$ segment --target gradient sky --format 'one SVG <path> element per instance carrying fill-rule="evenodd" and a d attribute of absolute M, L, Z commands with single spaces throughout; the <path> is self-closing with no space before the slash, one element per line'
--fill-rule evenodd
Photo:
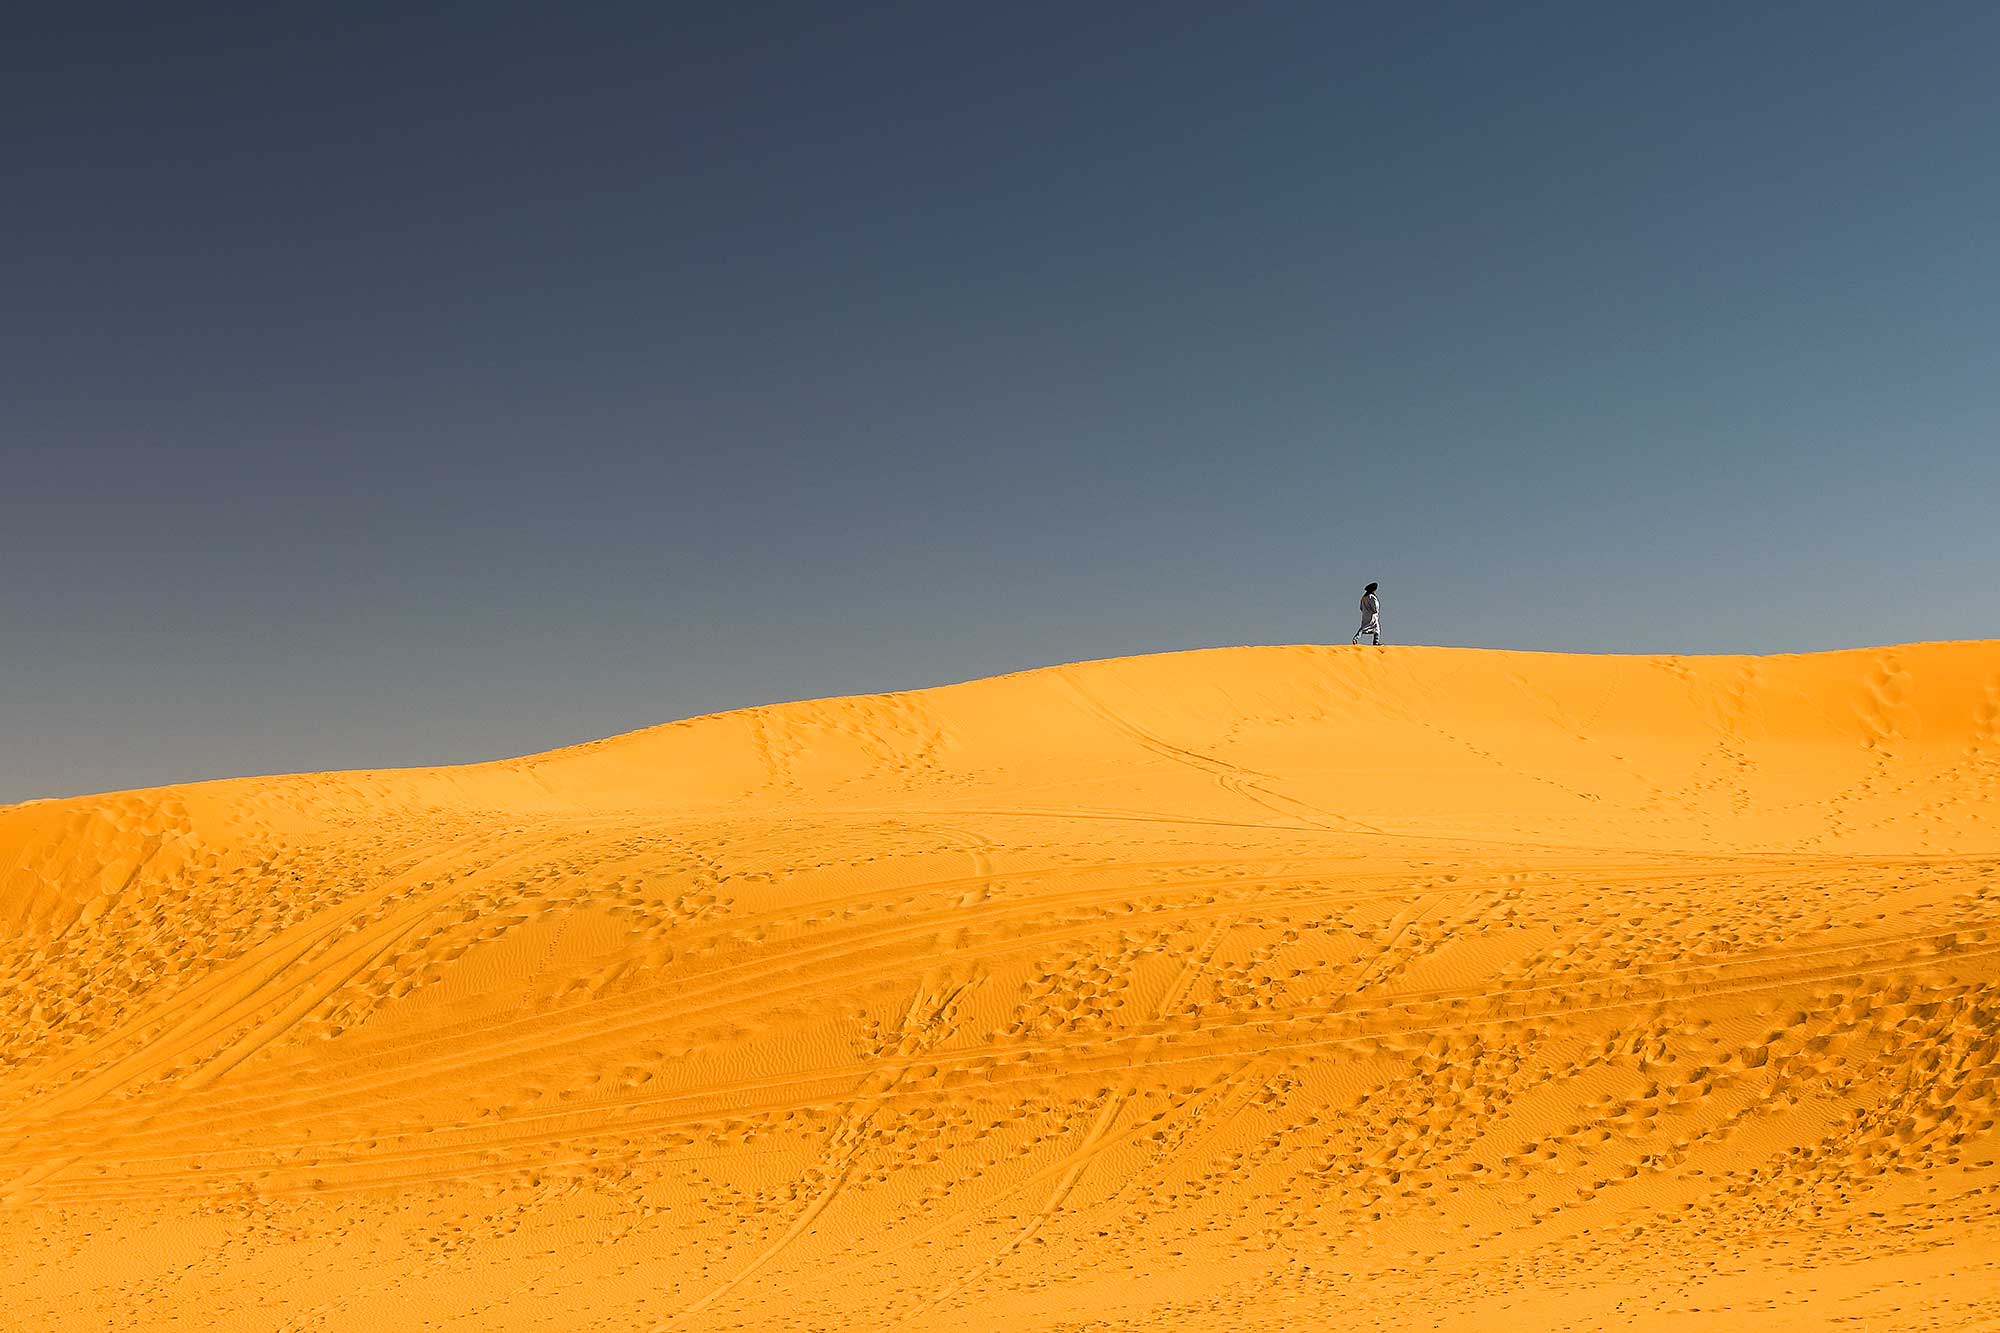
<path fill-rule="evenodd" d="M 1066 660 L 1244 642 L 1347 641 L 1361 582 L 1378 578 L 1391 641 L 1599 651 L 1785 651 L 1996 633 L 1995 497 L 2000 495 L 2000 6 L 1970 5 L 523 5 L 335 6 L 49 6 L 0 30 L 0 801 L 252 772 L 467 761 L 533 751 L 706 711 L 789 698 L 921 686 Z"/>

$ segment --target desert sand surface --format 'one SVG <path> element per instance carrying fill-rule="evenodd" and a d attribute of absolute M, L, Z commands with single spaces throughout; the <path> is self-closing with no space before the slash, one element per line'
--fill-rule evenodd
<path fill-rule="evenodd" d="M 0 808 L 0 1326 L 8 1329 L 1115 1330 L 2000 1328 L 2000 643 L 1943 643 L 1781 658 L 1584 656 L 1418 648 L 1253 647 L 1095 662 L 910 693 L 773 706 L 696 719 L 532 758 L 466 767 L 249 779 Z"/>

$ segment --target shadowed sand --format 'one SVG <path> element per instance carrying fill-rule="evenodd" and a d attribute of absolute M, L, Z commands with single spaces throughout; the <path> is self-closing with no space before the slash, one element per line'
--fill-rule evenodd
<path fill-rule="evenodd" d="M 1953 643 L 1780 658 L 1589 657 L 1420 648 L 1249 648 L 1088 663 L 922 692 L 775 706 L 692 720 L 547 755 L 483 766 L 243 780 L 0 808 L 0 1324 L 19 1329 L 560 1329 L 1979 1328 L 2000 1322 L 2000 875 L 2000 643 Z"/>

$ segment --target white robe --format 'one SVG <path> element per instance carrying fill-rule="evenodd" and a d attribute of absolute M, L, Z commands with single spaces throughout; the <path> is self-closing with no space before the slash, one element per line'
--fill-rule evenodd
<path fill-rule="evenodd" d="M 1379 634 L 1379 599 L 1374 593 L 1367 593 L 1361 598 L 1360 609 L 1363 620 L 1359 633 Z"/>

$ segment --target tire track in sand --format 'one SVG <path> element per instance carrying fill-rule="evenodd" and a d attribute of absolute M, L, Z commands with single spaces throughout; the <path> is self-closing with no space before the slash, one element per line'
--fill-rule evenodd
<path fill-rule="evenodd" d="M 1381 834 L 1383 830 L 1359 820 L 1332 812 L 1268 789 L 1264 783 L 1274 780 L 1271 775 L 1174 743 L 1137 724 L 1096 698 L 1067 670 L 1057 676 L 1091 714 L 1152 753 L 1207 774 L 1224 789 L 1285 819 L 1301 819 L 1324 830 Z M 1325 823 L 1328 819 L 1337 820 L 1341 828 Z"/>
<path fill-rule="evenodd" d="M 1575 1015 L 1649 1009 L 1664 1001 L 1694 997 L 1713 999 L 1792 989 L 1898 972 L 1944 956 L 1967 961 L 2000 957 L 2000 946 L 1866 963 L 1845 962 L 1780 977 L 1759 977 L 1743 985 L 1704 981 L 1676 990 L 1650 988 L 1613 999 L 1585 995 L 1583 1004 L 1559 994 L 1577 989 L 1571 986 L 1534 988 L 1554 992 L 1548 1005 L 1538 1009 L 1509 1008 L 1471 1018 L 1441 1014 L 1435 1020 L 1342 1031 L 1311 1031 L 1287 1040 L 1265 1040 L 1261 1049 L 1272 1055 L 1330 1047 L 1374 1044 L 1384 1037 L 1409 1037 L 1485 1028 L 1509 1029 L 1553 1014 Z M 487 1149 L 554 1141 L 574 1142 L 706 1123 L 722 1115 L 737 1116 L 838 1108 L 857 1099 L 853 1092 L 834 1098 L 790 1098 L 749 1106 L 624 1121 L 585 1132 L 551 1123 L 539 1131 L 497 1138 L 486 1133 L 475 1146 L 463 1144 L 368 1156 L 368 1164 L 443 1162 L 437 1167 L 320 1189 L 313 1193 L 354 1192 L 403 1187 L 444 1177 L 460 1178 L 516 1169 L 513 1165 L 474 1169 L 455 1159 L 474 1146 Z M 1118 1071 L 1212 1062 L 1230 1057 L 1227 1048 L 1143 1060 L 1109 1052 L 1096 1063 L 1068 1067 L 1065 1072 Z M 66 1194 L 60 1186 L 36 1192 L 38 1200 L 81 1203 L 126 1199 L 180 1197 L 186 1191 L 106 1191 L 102 1185 L 79 1182 Z M 1314 1013 L 1203 1026 L 1197 1033 L 1232 1031 L 1248 1024 L 1281 1027 L 1327 1020 L 1325 1013 Z M 875 1095 L 880 1102 L 935 1094 L 935 1088 L 900 1086 L 900 1082 Z M 1394 1004 L 1332 1016 L 1349 1020 L 1415 1007 L 1440 1007 L 1433 998 L 1418 1006 Z M 1031 1071 L 987 1080 L 992 1087 L 1032 1083 L 1049 1077 L 1047 1071 Z M 174 1171 L 147 1178 L 159 1184 L 169 1180 L 214 1181 L 217 1173 Z M 576 1119 L 579 1111 L 523 1117 L 521 1122 Z M 1133 1034 L 1149 1050 L 1160 1045 L 1160 1031 Z M 775 1078 L 762 1083 L 766 1090 L 798 1085 L 796 1078 Z M 302 1189 L 264 1190 L 266 1196 L 306 1192 Z M 290 1145 L 326 1149 L 336 1144 Z"/>
<path fill-rule="evenodd" d="M 929 976 L 920 981 L 900 1026 L 892 1063 L 880 1067 L 865 1078 L 842 1110 L 822 1158 L 822 1184 L 787 1229 L 724 1282 L 682 1309 L 670 1322 L 675 1324 L 710 1307 L 774 1260 L 804 1234 L 844 1188 L 869 1140 L 866 1130 L 886 1095 L 904 1078 L 919 1055 L 949 1037 L 954 1027 L 949 1015 L 964 986 L 958 986 L 933 1004 L 925 1003 L 934 983 Z"/>
<path fill-rule="evenodd" d="M 999 1250 L 892 1326 L 900 1328 L 943 1304 L 993 1270 L 1038 1234 L 1060 1211 L 1135 1092 L 1137 1081 L 1127 1072 L 1111 1090 L 1095 1120 L 1077 1147 L 1066 1156 L 1064 1170 L 1044 1204 L 1025 1226 L 1001 1246 Z M 1235 923 L 1233 916 L 1218 921 L 1180 970 L 1156 1006 L 1152 1021 L 1158 1023 L 1167 1019 L 1188 994 Z M 1133 1056 L 1133 1064 L 1142 1064 L 1158 1043 L 1156 1037 Z"/>

